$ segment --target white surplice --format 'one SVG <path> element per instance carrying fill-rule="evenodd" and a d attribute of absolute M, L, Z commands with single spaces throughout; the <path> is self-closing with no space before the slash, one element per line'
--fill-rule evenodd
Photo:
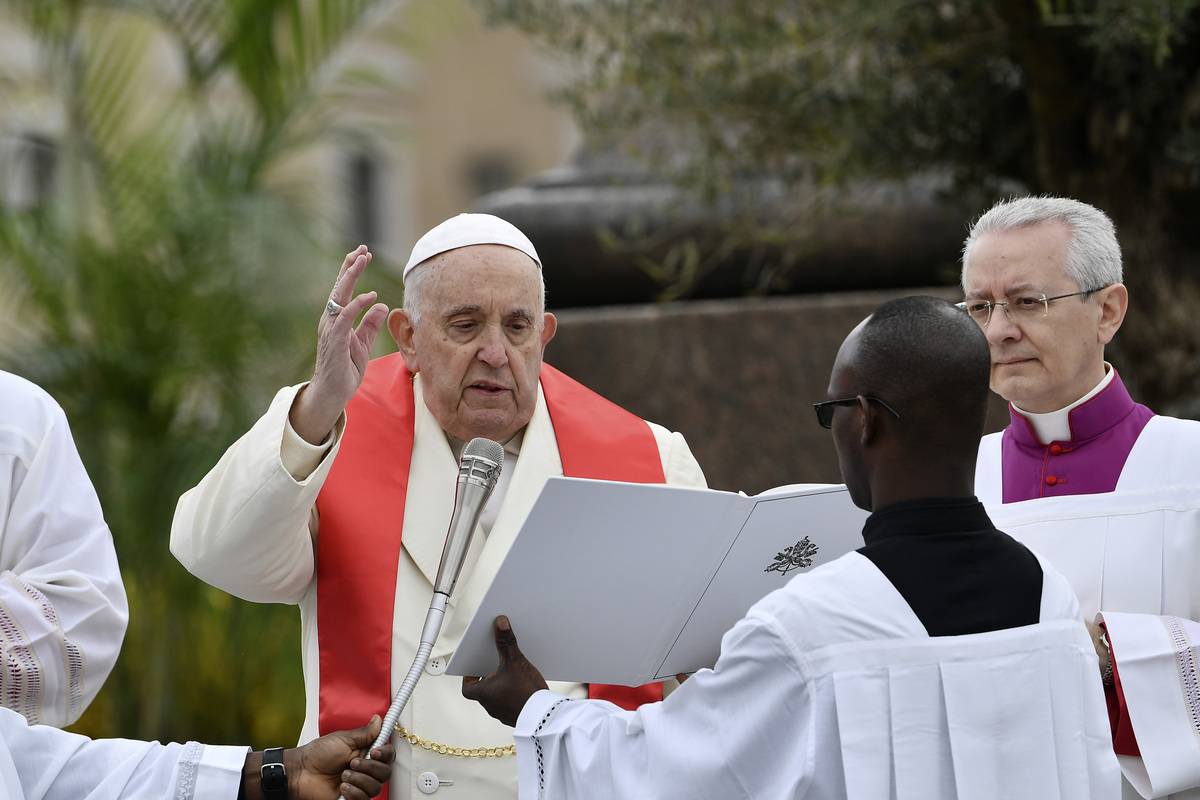
<path fill-rule="evenodd" d="M 172 526 L 171 551 L 197 578 L 250 601 L 299 604 L 301 616 L 306 718 L 299 741 L 305 742 L 317 737 L 319 673 L 314 539 L 320 525 L 313 505 L 340 447 L 344 427 L 355 424 L 350 417 L 336 427 L 331 446 L 308 476 L 282 450 L 288 414 L 299 385 L 280 391 L 265 415 L 229 450 L 198 486 L 181 497 Z M 490 718 L 479 705 L 461 696 L 461 678 L 443 675 L 446 664 L 547 478 L 564 473 L 550 417 L 540 386 L 535 411 L 523 434 L 515 464 L 506 459 L 505 472 L 509 474 L 493 525 L 474 537 L 429 665 L 402 715 L 400 725 L 424 739 L 458 748 L 502 747 L 513 744 L 512 729 Z M 423 401 L 419 377 L 414 383 L 414 439 L 395 596 L 391 672 L 393 686 L 400 686 L 415 654 L 453 507 L 458 469 L 449 441 Z M 393 800 L 419 799 L 418 778 L 427 772 L 457 796 L 477 800 L 504 800 L 516 797 L 516 766 L 513 758 L 466 758 L 443 755 L 398 740 L 390 791 Z M 647 422 L 656 440 L 667 483 L 704 487 L 704 476 L 681 435 Z M 557 691 L 582 698 L 585 689 L 577 684 L 555 684 Z"/>
<path fill-rule="evenodd" d="M 897 590 L 867 557 L 852 553 L 793 580 L 755 605 L 724 638 L 716 668 L 698 672 L 664 701 L 629 713 L 602 701 L 564 699 L 547 690 L 534 695 L 522 710 L 516 729 L 522 800 L 611 800 L 629 798 L 696 800 L 968 799 L 1113 800 L 1119 796 L 1119 771 L 1112 752 L 1095 654 L 1068 583 L 1045 564 L 1039 624 L 1005 630 L 953 637 L 931 637 Z"/>
<path fill-rule="evenodd" d="M 1196 683 L 1200 641 L 1200 539 L 1200 487 L 1197 483 L 1200 450 L 1192 449 L 1193 463 L 1167 473 L 1149 469 L 1152 453 L 1139 439 L 1116 492 L 1041 499 L 989 506 L 988 511 L 997 527 L 1018 539 L 1056 566 L 1075 588 L 1085 620 L 1103 612 L 1133 728 L 1143 758 L 1118 757 L 1128 784 L 1124 797 L 1165 797 L 1200 800 L 1200 687 Z M 1193 480 L 1193 485 L 1146 487 L 1152 474 L 1161 474 L 1164 480 Z M 1171 452 L 1183 454 L 1179 439 L 1170 443 Z M 1133 462 L 1140 447 L 1143 464 Z"/>
<path fill-rule="evenodd" d="M 0 372 L 0 703 L 37 723 L 64 726 L 77 720 L 101 688 L 119 654 L 128 618 L 128 606 L 112 539 L 95 492 L 77 452 L 63 411 L 50 396 L 33 384 L 10 373 Z"/>
<path fill-rule="evenodd" d="M 0 708 L 0 800 L 237 800 L 247 747 L 206 746 L 192 741 L 184 745 L 116 739 L 94 740 L 47 726 L 30 726 L 19 714 Z"/>

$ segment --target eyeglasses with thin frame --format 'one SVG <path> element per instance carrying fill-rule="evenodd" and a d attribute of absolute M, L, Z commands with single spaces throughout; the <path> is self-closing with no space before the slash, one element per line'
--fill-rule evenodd
<path fill-rule="evenodd" d="M 1048 315 L 1050 302 L 1073 297 L 1086 297 L 1107 288 L 1106 284 L 1100 287 L 1077 292 L 1051 296 L 1047 296 L 1043 293 L 1020 296 L 1011 300 L 996 301 L 984 300 L 957 302 L 956 307 L 968 313 L 981 328 L 987 328 L 994 308 L 1001 307 L 1010 321 L 1018 325 L 1024 320 L 1034 320 Z"/>
<path fill-rule="evenodd" d="M 818 424 L 825 429 L 831 429 L 835 409 L 839 406 L 857 405 L 860 398 L 879 404 L 898 419 L 902 418 L 898 412 L 881 399 L 870 395 L 863 395 L 849 398 L 829 400 L 812 404 L 817 417 Z"/>

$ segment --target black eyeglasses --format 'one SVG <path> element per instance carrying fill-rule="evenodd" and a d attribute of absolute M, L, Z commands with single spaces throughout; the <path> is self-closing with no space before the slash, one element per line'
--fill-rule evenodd
<path fill-rule="evenodd" d="M 823 401 L 813 404 L 819 425 L 826 429 L 831 429 L 835 408 L 839 406 L 857 405 L 859 401 L 859 396 L 849 398 Z M 863 399 L 879 404 L 899 420 L 901 415 L 885 402 L 877 397 L 862 394 Z"/>

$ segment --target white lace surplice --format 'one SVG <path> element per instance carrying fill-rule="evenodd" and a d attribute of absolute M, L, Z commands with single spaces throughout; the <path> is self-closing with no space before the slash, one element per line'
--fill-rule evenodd
<path fill-rule="evenodd" d="M 16 711 L 34 722 L 62 726 L 75 722 L 100 690 L 120 651 L 128 616 L 127 603 L 113 543 L 96 495 L 77 453 L 63 412 L 49 396 L 28 381 L 0 371 L 0 704 Z"/>
<path fill-rule="evenodd" d="M 1042 499 L 988 507 L 995 524 L 1042 555 L 1067 577 L 1077 593 L 1084 618 L 1090 619 L 1102 611 L 1119 670 L 1123 692 L 1142 758 L 1123 756 L 1119 759 L 1128 784 L 1125 798 L 1147 797 L 1200 798 L 1200 688 L 1195 679 L 1200 638 L 1200 530 L 1200 485 L 1129 489 L 1120 488 L 1114 493 Z"/>

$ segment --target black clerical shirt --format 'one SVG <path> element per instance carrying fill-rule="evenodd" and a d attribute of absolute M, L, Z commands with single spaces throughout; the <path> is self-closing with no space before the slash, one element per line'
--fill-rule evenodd
<path fill-rule="evenodd" d="M 932 498 L 898 503 L 875 512 L 866 521 L 863 532 L 865 544 L 858 552 L 870 559 L 905 599 L 931 636 L 970 634 L 1035 624 L 1039 621 L 1043 575 L 1038 559 L 1026 547 L 995 528 L 980 502 L 975 497 L 963 498 Z"/>

